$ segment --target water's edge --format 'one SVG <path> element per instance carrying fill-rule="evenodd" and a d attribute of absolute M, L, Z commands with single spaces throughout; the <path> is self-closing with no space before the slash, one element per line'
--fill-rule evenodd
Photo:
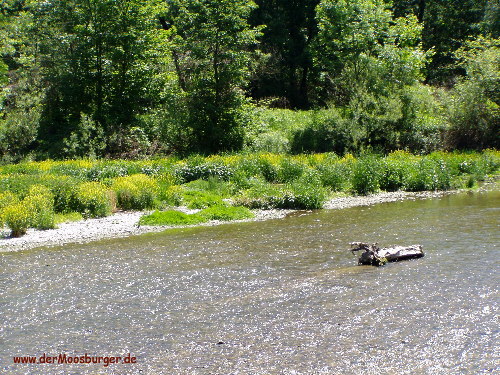
<path fill-rule="evenodd" d="M 6 231 L 0 239 L 0 253 L 33 249 L 44 247 L 53 247 L 72 244 L 83 244 L 105 239 L 122 238 L 140 235 L 147 233 L 157 233 L 172 229 L 213 226 L 230 223 L 219 221 L 211 221 L 206 223 L 183 226 L 138 226 L 139 218 L 146 212 L 138 211 L 128 211 L 126 212 L 119 212 L 107 217 L 84 220 L 60 224 L 57 229 L 41 230 L 30 228 L 24 236 L 16 238 L 9 237 Z M 392 192 L 382 192 L 365 196 L 349 196 L 334 198 L 330 200 L 324 205 L 323 210 L 336 209 L 341 209 L 407 200 L 437 198 L 447 195 L 463 192 L 463 190 L 452 190 L 450 191 L 422 192 L 406 192 L 402 191 Z M 261 221 L 279 219 L 299 210 L 272 209 L 274 210 L 253 210 L 254 218 L 235 221 L 231 223 Z"/>

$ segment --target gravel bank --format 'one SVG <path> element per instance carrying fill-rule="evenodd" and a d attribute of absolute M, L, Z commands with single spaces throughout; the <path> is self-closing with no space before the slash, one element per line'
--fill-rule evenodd
<path fill-rule="evenodd" d="M 118 212 L 111 216 L 103 218 L 83 220 L 82 221 L 59 224 L 57 229 L 42 231 L 30 228 L 25 236 L 18 238 L 9 238 L 7 229 L 0 233 L 0 252 L 16 251 L 48 246 L 58 246 L 73 243 L 86 243 L 103 239 L 124 237 L 151 232 L 159 232 L 174 226 L 140 226 L 136 225 L 144 212 Z M 363 206 L 409 199 L 422 199 L 439 197 L 453 192 L 423 192 L 419 193 L 401 192 L 384 192 L 367 196 L 341 197 L 332 199 L 324 205 L 324 209 L 341 209 L 358 206 Z M 283 218 L 294 210 L 255 210 L 255 218 L 241 221 L 259 221 Z M 224 222 L 212 221 L 199 225 L 204 226 L 212 226 L 221 224 Z"/>
<path fill-rule="evenodd" d="M 73 243 L 86 243 L 103 239 L 126 237 L 151 232 L 160 232 L 166 229 L 173 228 L 179 228 L 179 226 L 138 226 L 139 219 L 145 212 L 130 211 L 128 212 L 118 212 L 109 217 L 90 219 L 74 222 L 59 224 L 56 229 L 44 230 L 28 229 L 26 235 L 18 238 L 13 238 L 9 236 L 9 230 L 5 229 L 0 232 L 0 252 L 16 251 L 48 246 L 58 246 Z M 285 217 L 293 210 L 256 210 L 254 218 L 240 221 L 260 221 Z M 199 226 L 210 226 L 219 225 L 225 223 L 220 221 L 210 221 L 210 222 L 199 224 Z"/>

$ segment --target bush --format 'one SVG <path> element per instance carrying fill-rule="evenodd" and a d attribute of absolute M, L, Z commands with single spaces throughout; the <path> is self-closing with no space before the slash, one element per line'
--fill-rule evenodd
<path fill-rule="evenodd" d="M 192 214 L 190 215 L 179 211 L 173 210 L 169 210 L 165 211 L 156 211 L 151 214 L 140 217 L 139 224 L 142 225 L 189 225 L 198 224 L 207 220 L 199 216 Z"/>
<path fill-rule="evenodd" d="M 9 206 L 10 206 L 19 202 L 18 198 L 13 193 L 6 191 L 8 192 L 0 192 L 0 227 L 2 227 L 3 226 L 5 221 L 4 216 L 4 209 Z"/>
<path fill-rule="evenodd" d="M 196 180 L 201 179 L 207 179 L 210 177 L 215 177 L 224 180 L 228 180 L 233 174 L 232 170 L 228 167 L 222 164 L 210 163 L 204 162 L 204 158 L 200 159 L 194 158 L 192 160 L 188 160 L 187 164 L 179 166 L 175 169 L 175 174 L 179 179 L 185 183 Z M 198 164 L 202 159 L 203 161 L 202 163 Z"/>
<path fill-rule="evenodd" d="M 452 184 L 451 174 L 443 160 L 434 160 L 429 157 L 421 160 L 413 165 L 404 178 L 404 190 L 411 191 L 422 191 L 443 190 L 447 190 L 451 188 Z"/>
<path fill-rule="evenodd" d="M 85 218 L 92 217 L 102 217 L 110 215 L 114 207 L 114 196 L 104 185 L 98 182 L 85 182 L 76 187 L 75 194 L 75 200 L 78 212 L 80 212 Z"/>
<path fill-rule="evenodd" d="M 19 237 L 25 234 L 32 220 L 32 216 L 31 213 L 26 205 L 22 203 L 18 203 L 13 205 L 7 206 L 3 211 L 3 216 L 6 224 L 11 230 L 11 237 Z"/>
<path fill-rule="evenodd" d="M 349 186 L 350 180 L 351 167 L 346 163 L 341 161 L 335 156 L 329 156 L 324 160 L 317 165 L 316 168 L 319 174 L 319 177 L 322 185 L 329 188 L 334 191 L 338 191 L 347 190 Z"/>
<path fill-rule="evenodd" d="M 252 141 L 251 150 L 255 152 L 287 153 L 291 151 L 290 142 L 284 133 L 280 131 L 272 131 L 261 133 L 255 136 Z"/>
<path fill-rule="evenodd" d="M 285 193 L 283 204 L 280 208 L 303 209 L 317 209 L 322 208 L 327 196 L 327 192 L 322 186 L 319 174 L 309 171 L 305 176 L 288 186 L 289 191 Z"/>
<path fill-rule="evenodd" d="M 39 229 L 51 229 L 55 227 L 54 198 L 51 192 L 47 187 L 40 185 L 35 185 L 30 188 L 28 195 L 24 199 L 22 203 L 27 208 L 30 213 L 30 221 L 29 226 Z"/>
<path fill-rule="evenodd" d="M 183 192 L 183 188 L 178 185 L 174 185 L 167 188 L 160 189 L 159 195 L 159 199 L 164 203 L 169 206 L 173 206 L 176 207 L 181 205 L 182 204 Z"/>
<path fill-rule="evenodd" d="M 282 189 L 277 186 L 257 178 L 252 178 L 248 180 L 249 188 L 244 191 L 234 199 L 233 205 L 244 206 L 253 209 L 265 209 L 276 208 L 278 203 L 283 195 Z"/>
<path fill-rule="evenodd" d="M 499 129 L 500 125 L 500 83 L 500 40 L 481 37 L 475 40 L 468 41 L 463 47 L 456 51 L 456 58 L 462 63 L 462 67 L 466 69 L 467 75 L 464 80 L 456 84 L 449 98 L 447 108 L 449 108 L 448 118 L 450 126 L 447 136 L 447 143 L 449 148 L 458 149 L 483 149 L 487 147 L 500 147 Z"/>
<path fill-rule="evenodd" d="M 142 209 L 154 207 L 155 201 L 158 195 L 158 184 L 151 178 L 143 174 L 136 174 L 129 176 L 116 178 L 112 184 L 111 188 L 116 194 L 118 204 L 121 208 L 126 210 L 131 209 Z"/>
<path fill-rule="evenodd" d="M 336 109 L 325 110 L 312 112 L 309 121 L 301 129 L 297 129 L 292 136 L 291 149 L 293 153 L 314 152 L 334 152 L 341 155 L 351 151 L 358 151 L 360 134 L 349 120 L 343 117 L 340 111 Z"/>
<path fill-rule="evenodd" d="M 380 188 L 385 191 L 395 191 L 399 190 L 403 187 L 405 176 L 412 172 L 411 171 L 415 162 L 414 157 L 409 153 L 402 151 L 398 151 L 391 154 L 382 160 L 380 176 Z"/>
<path fill-rule="evenodd" d="M 278 182 L 284 183 L 288 183 L 293 181 L 301 177 L 305 169 L 305 165 L 289 157 L 285 157 L 279 165 L 277 172 L 277 178 Z"/>
<path fill-rule="evenodd" d="M 278 182 L 278 164 L 280 156 L 272 154 L 264 154 L 259 157 L 258 162 L 259 172 L 264 178 L 268 182 Z"/>
<path fill-rule="evenodd" d="M 359 159 L 354 166 L 352 177 L 352 189 L 356 194 L 365 195 L 377 192 L 380 186 L 381 159 L 373 156 L 366 156 Z"/>
<path fill-rule="evenodd" d="M 201 211 L 196 215 L 206 220 L 218 220 L 223 221 L 240 220 L 254 217 L 254 215 L 248 208 L 242 207 L 215 206 L 214 206 Z"/>
<path fill-rule="evenodd" d="M 75 211 L 79 210 L 79 206 L 76 197 L 76 192 L 79 182 L 71 178 L 65 178 L 61 176 L 59 183 L 55 184 L 51 189 L 54 196 L 54 208 L 55 212 L 62 213 L 66 213 Z"/>

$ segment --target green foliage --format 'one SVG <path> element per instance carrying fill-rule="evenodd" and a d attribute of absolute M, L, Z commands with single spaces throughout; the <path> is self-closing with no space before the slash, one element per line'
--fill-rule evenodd
<path fill-rule="evenodd" d="M 227 202 L 249 208 L 272 209 L 320 209 L 331 191 L 362 194 L 374 193 L 380 189 L 386 191 L 407 190 L 411 191 L 440 190 L 462 187 L 472 187 L 488 175 L 497 173 L 500 166 L 500 153 L 492 149 L 479 153 L 475 152 L 461 153 L 434 152 L 425 156 L 417 156 L 404 151 L 394 152 L 385 157 L 367 154 L 357 159 L 348 154 L 341 159 L 332 153 L 303 155 L 247 154 L 204 157 L 195 155 L 187 160 L 121 161 L 90 161 L 86 160 L 30 162 L 0 166 L 0 222 L 8 225 L 19 236 L 29 227 L 50 228 L 65 215 L 82 215 L 87 218 L 109 215 L 116 207 L 137 209 L 185 205 L 191 208 L 204 209 L 215 207 L 213 211 L 226 212 Z M 227 181 L 211 174 L 206 180 L 200 179 L 179 185 L 175 170 L 208 165 L 215 165 L 228 172 Z M 200 217 L 196 219 L 179 219 L 183 224 L 201 222 Z M 103 181 L 85 181 L 90 178 Z M 140 170 L 149 174 L 135 173 Z M 108 178 L 117 174 L 124 176 Z"/>
<path fill-rule="evenodd" d="M 241 220 L 255 217 L 254 215 L 248 208 L 242 207 L 233 207 L 223 206 L 217 205 L 219 206 L 214 206 L 204 209 L 195 215 L 199 217 L 207 220 L 231 221 L 232 220 Z"/>
<path fill-rule="evenodd" d="M 31 186 L 27 196 L 23 199 L 22 204 L 27 208 L 30 213 L 30 219 L 29 226 L 39 229 L 50 229 L 55 228 L 54 198 L 54 196 L 48 188 L 42 185 L 34 185 Z"/>
<path fill-rule="evenodd" d="M 203 191 L 192 190 L 190 191 L 186 191 L 184 192 L 182 201 L 188 208 L 193 209 L 201 209 L 214 206 L 223 206 L 225 205 L 221 197 L 215 194 L 209 192 Z"/>
<path fill-rule="evenodd" d="M 54 222 L 56 225 L 59 224 L 71 222 L 74 222 L 83 220 L 83 215 L 77 212 L 69 212 L 67 213 L 56 213 L 55 216 Z"/>
<path fill-rule="evenodd" d="M 337 109 L 333 108 L 331 109 L 311 112 L 309 119 L 305 122 L 305 126 L 295 131 L 292 136 L 291 147 L 292 152 L 296 153 L 311 152 L 333 152 L 342 155 L 348 152 L 358 151 L 360 147 L 360 143 L 363 133 L 357 126 L 357 124 L 351 121 Z"/>
<path fill-rule="evenodd" d="M 286 194 L 284 201 L 280 204 L 279 208 L 306 209 L 321 209 L 327 197 L 327 191 L 323 187 L 321 183 L 320 177 L 316 172 L 309 171 L 305 175 L 288 186 L 291 193 Z"/>
<path fill-rule="evenodd" d="M 264 180 L 256 178 L 252 178 L 248 180 L 249 186 L 240 194 L 234 199 L 234 205 L 247 207 L 253 209 L 267 209 L 276 208 L 283 194 L 281 189 L 277 186 L 269 183 Z"/>
<path fill-rule="evenodd" d="M 232 174 L 231 169 L 224 165 L 203 162 L 199 164 L 197 163 L 196 159 L 192 160 L 188 160 L 186 165 L 179 166 L 175 171 L 175 176 L 184 182 L 188 182 L 200 179 L 205 179 L 207 180 L 211 177 L 215 177 L 220 179 L 225 180 L 229 179 Z"/>
<path fill-rule="evenodd" d="M 174 60 L 180 88 L 186 93 L 185 99 L 188 118 L 187 124 L 193 131 L 192 147 L 202 152 L 215 152 L 223 150 L 241 149 L 243 143 L 243 129 L 247 121 L 248 107 L 242 91 L 243 86 L 248 82 L 254 57 L 251 48 L 257 44 L 257 38 L 260 34 L 259 29 L 250 27 L 247 20 L 255 4 L 248 0 L 190 0 L 186 1 L 174 0 L 168 3 L 168 10 L 163 19 L 164 28 L 168 24 L 173 25 L 171 50 Z"/>
<path fill-rule="evenodd" d="M 114 197 L 108 189 L 102 184 L 98 182 L 86 182 L 77 186 L 75 192 L 75 202 L 77 209 L 85 218 L 92 217 L 102 217 L 110 215 L 114 207 Z"/>
<path fill-rule="evenodd" d="M 116 178 L 111 186 L 111 188 L 116 194 L 118 206 L 124 210 L 152 208 L 155 204 L 155 199 L 157 198 L 159 189 L 158 185 L 155 180 L 143 174 L 135 174 L 129 176 Z"/>
<path fill-rule="evenodd" d="M 0 228 L 3 226 L 5 221 L 4 216 L 4 209 L 7 207 L 15 204 L 19 202 L 17 196 L 12 193 L 8 191 L 4 192 L 0 192 Z"/>
<path fill-rule="evenodd" d="M 451 173 L 443 159 L 429 157 L 421 159 L 417 164 L 416 162 L 405 177 L 404 186 L 404 190 L 411 191 L 422 191 L 447 190 L 452 187 Z"/>
<path fill-rule="evenodd" d="M 300 162 L 288 157 L 287 157 L 280 161 L 277 173 L 277 181 L 281 183 L 288 183 L 293 181 L 299 178 L 304 174 L 305 170 L 305 165 Z"/>
<path fill-rule="evenodd" d="M 435 0 L 431 1 L 427 0 L 424 5 L 425 9 L 424 13 L 421 18 L 424 28 L 422 34 L 422 43 L 424 48 L 433 48 L 435 53 L 428 67 L 428 81 L 439 83 L 443 82 L 447 83 L 454 79 L 455 76 L 464 74 L 464 70 L 455 65 L 454 51 L 461 47 L 465 41 L 477 37 L 481 31 L 481 24 L 487 14 L 488 9 L 488 5 L 497 1 L 479 0 Z M 489 30 L 488 22 L 482 23 L 486 30 Z"/>
<path fill-rule="evenodd" d="M 25 234 L 27 230 L 30 225 L 31 220 L 31 214 L 27 206 L 22 203 L 15 203 L 17 204 L 10 205 L 3 209 L 3 214 L 4 220 L 6 224 L 11 230 L 11 237 L 19 237 Z"/>
<path fill-rule="evenodd" d="M 102 155 L 106 147 L 106 141 L 103 130 L 91 117 L 84 113 L 82 113 L 80 122 L 77 127 L 77 129 L 70 134 L 69 138 L 65 138 L 63 141 L 65 145 L 64 152 L 69 157 L 78 157 L 85 156 L 91 158 L 95 158 L 98 156 Z"/>
<path fill-rule="evenodd" d="M 448 101 L 450 128 L 447 137 L 448 148 L 482 149 L 489 147 L 500 147 L 500 39 L 488 39 L 480 38 L 470 42 L 455 54 L 461 60 L 461 66 L 467 70 L 467 77 L 461 82 L 455 86 Z"/>
<path fill-rule="evenodd" d="M 387 191 L 396 191 L 401 189 L 404 185 L 406 175 L 408 175 L 413 168 L 414 163 L 414 159 L 412 155 L 405 152 L 399 151 L 391 154 L 383 160 L 381 168 L 380 181 L 379 181 L 381 189 Z"/>
<path fill-rule="evenodd" d="M 195 214 L 187 214 L 179 211 L 173 210 L 169 210 L 167 211 L 156 211 L 151 214 L 141 217 L 139 221 L 139 225 L 189 225 L 198 224 L 207 220 Z"/>
<path fill-rule="evenodd" d="M 328 157 L 316 166 L 316 168 L 319 173 L 320 179 L 323 186 L 327 187 L 333 191 L 344 191 L 349 189 L 350 181 L 350 176 L 352 171 L 352 167 L 351 163 L 339 159 L 333 155 L 329 155 Z"/>
<path fill-rule="evenodd" d="M 159 194 L 159 199 L 163 202 L 168 206 L 179 206 L 182 204 L 183 194 L 183 189 L 178 185 L 174 185 L 166 188 L 161 188 Z"/>
<path fill-rule="evenodd" d="M 265 25 L 260 47 L 266 55 L 258 61 L 256 73 L 252 78 L 251 87 L 252 97 L 258 100 L 267 101 L 271 106 L 287 108 L 308 108 L 315 99 L 311 92 L 310 85 L 314 82 L 315 74 L 311 50 L 311 46 L 317 33 L 317 24 L 315 18 L 316 10 L 319 0 L 297 0 L 293 1 L 285 0 L 256 0 L 258 7 L 252 14 L 251 21 L 253 25 Z M 258 151 L 280 152 L 276 149 L 258 149 Z"/>
<path fill-rule="evenodd" d="M 352 177 L 352 189 L 356 194 L 365 195 L 377 192 L 380 187 L 381 159 L 374 156 L 366 156 L 359 159 L 354 166 Z"/>
<path fill-rule="evenodd" d="M 312 172 L 308 172 L 302 177 L 291 183 L 284 185 L 274 185 L 258 179 L 251 180 L 251 187 L 235 198 L 234 205 L 241 205 L 250 208 L 269 209 L 273 208 L 294 209 L 314 209 L 321 208 L 327 196 L 327 192 L 321 185 L 319 175 Z"/>

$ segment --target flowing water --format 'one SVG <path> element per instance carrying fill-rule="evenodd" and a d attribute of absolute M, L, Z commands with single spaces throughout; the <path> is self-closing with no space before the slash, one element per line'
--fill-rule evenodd
<path fill-rule="evenodd" d="M 5 254 L 0 254 L 0 374 L 404 374 L 498 374 L 500 370 L 498 313 L 500 192 L 451 195 L 443 198 L 382 204 L 370 207 L 295 213 L 286 219 L 175 230 L 132 238 Z M 379 242 L 384 245 L 421 243 L 426 251 L 425 258 L 378 267 L 356 266 L 356 259 L 347 249 L 351 241 Z M 137 356 L 136 364 L 13 364 L 13 356 L 39 356 L 50 355 Z"/>

